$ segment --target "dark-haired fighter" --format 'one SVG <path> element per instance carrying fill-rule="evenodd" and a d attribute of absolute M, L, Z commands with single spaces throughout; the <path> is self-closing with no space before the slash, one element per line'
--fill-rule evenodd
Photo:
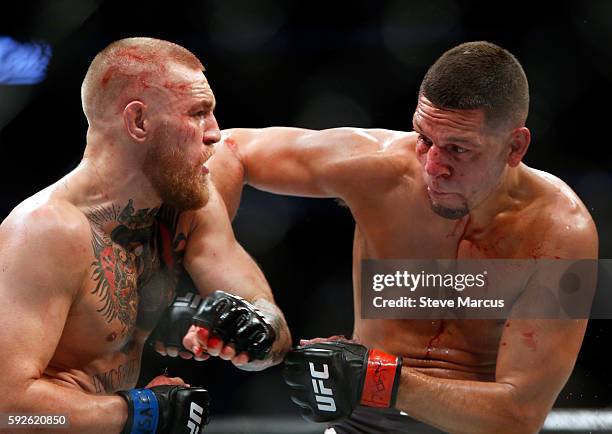
<path fill-rule="evenodd" d="M 265 334 L 272 328 L 276 338 L 270 350 L 251 358 L 248 351 L 237 354 L 231 343 L 237 335 L 226 320 L 222 325 L 204 304 L 192 322 L 213 325 L 227 339 L 227 343 L 212 335 L 211 351 L 245 368 L 257 369 L 279 362 L 291 343 L 286 325 L 262 273 L 234 238 L 226 208 L 209 180 L 205 164 L 221 134 L 214 116 L 215 99 L 198 59 L 186 49 L 169 42 L 145 38 L 118 40 L 98 54 L 90 65 L 82 86 L 82 105 L 89 124 L 84 159 L 74 171 L 17 206 L 0 226 L 0 343 L 4 351 L 0 361 L 0 415 L 24 414 L 66 415 L 69 425 L 61 432 L 90 433 L 146 432 L 171 433 L 199 433 L 208 418 L 208 394 L 204 389 L 190 387 L 177 378 L 156 377 L 145 389 L 135 389 L 144 341 L 173 299 L 178 279 L 187 272 L 203 296 L 216 290 L 239 294 L 244 300 L 228 294 L 220 295 L 240 309 L 240 320 Z"/>
<path fill-rule="evenodd" d="M 361 318 L 360 293 L 361 259 L 442 258 L 597 258 L 598 240 L 594 221 L 575 193 L 562 180 L 521 163 L 530 143 L 530 132 L 525 126 L 528 110 L 528 84 L 521 65 L 509 52 L 491 43 L 477 42 L 459 45 L 442 55 L 429 70 L 422 82 L 413 119 L 414 132 L 344 128 L 316 131 L 291 128 L 241 129 L 225 131 L 212 164 L 234 171 L 233 185 L 227 177 L 218 182 L 227 204 L 234 209 L 242 181 L 264 190 L 291 195 L 340 198 L 349 206 L 355 221 L 353 278 L 355 310 L 354 339 L 376 353 L 348 343 L 304 343 L 303 349 L 289 354 L 288 379 L 309 418 L 324 421 L 327 415 L 353 415 L 333 425 L 337 432 L 408 432 L 400 411 L 445 431 L 456 433 L 537 433 L 574 366 L 587 321 L 535 320 L 488 321 L 482 320 L 365 320 Z M 365 396 L 377 388 L 367 383 L 377 372 L 363 370 L 367 360 L 371 368 L 385 363 L 391 373 L 398 362 L 397 356 L 402 358 L 397 378 L 390 374 L 379 385 L 388 396 Z M 333 391 L 336 408 L 321 412 L 316 405 Z M 531 288 L 516 288 L 519 301 L 529 298 Z M 366 387 L 357 386 L 366 378 Z M 320 367 L 326 360 L 327 372 Z"/>

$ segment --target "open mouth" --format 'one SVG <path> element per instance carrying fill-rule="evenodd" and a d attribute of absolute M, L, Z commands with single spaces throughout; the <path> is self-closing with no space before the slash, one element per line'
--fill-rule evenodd
<path fill-rule="evenodd" d="M 203 154 L 203 157 L 201 163 L 199 164 L 201 167 L 203 172 L 205 173 L 209 173 L 209 169 L 205 166 L 206 162 L 212 157 L 212 153 L 205 153 L 207 154 Z"/>

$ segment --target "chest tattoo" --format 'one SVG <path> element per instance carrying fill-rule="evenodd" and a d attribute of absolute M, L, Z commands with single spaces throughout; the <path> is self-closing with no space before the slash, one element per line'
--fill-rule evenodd
<path fill-rule="evenodd" d="M 158 208 L 135 210 L 131 199 L 123 209 L 115 205 L 93 208 L 87 214 L 91 227 L 92 247 L 95 259 L 92 263 L 92 271 L 91 278 L 95 284 L 91 292 L 101 300 L 101 307 L 97 310 L 109 324 L 116 319 L 121 323 L 121 335 L 125 336 L 134 328 L 138 307 L 137 287 L 151 275 L 154 264 L 151 241 L 155 216 Z M 109 225 L 116 225 L 110 234 L 103 229 Z"/>
<path fill-rule="evenodd" d="M 144 328 L 153 327 L 162 311 L 171 302 L 177 282 L 184 272 L 183 263 L 184 250 L 187 238 L 185 234 L 177 231 L 180 214 L 173 209 L 165 206 L 158 208 L 135 209 L 131 200 L 122 208 L 115 205 L 93 208 L 86 214 L 90 222 L 92 247 L 95 259 L 91 264 L 92 268 L 91 278 L 93 282 L 92 294 L 100 299 L 101 305 L 97 310 L 109 324 L 117 319 L 121 326 L 120 336 L 124 337 L 137 325 Z"/>

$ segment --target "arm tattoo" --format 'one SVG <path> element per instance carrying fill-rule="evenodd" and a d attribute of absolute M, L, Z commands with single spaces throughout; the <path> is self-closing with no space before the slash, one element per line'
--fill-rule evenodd
<path fill-rule="evenodd" d="M 291 344 L 291 336 L 287 324 L 281 311 L 275 304 L 263 298 L 260 298 L 253 301 L 253 305 L 257 307 L 265 316 L 268 321 L 272 326 L 275 332 L 277 337 L 269 354 L 263 362 L 268 364 L 268 366 L 274 365 L 282 361 Z M 256 361 L 251 363 L 258 363 Z"/>

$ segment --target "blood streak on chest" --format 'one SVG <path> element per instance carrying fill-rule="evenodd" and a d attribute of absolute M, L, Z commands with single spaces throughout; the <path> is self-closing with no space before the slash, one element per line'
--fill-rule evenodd
<path fill-rule="evenodd" d="M 440 320 L 439 322 L 438 329 L 434 335 L 429 341 L 427 345 L 426 358 L 429 358 L 435 342 L 439 341 L 440 338 L 445 329 L 445 324 L 444 320 Z"/>

